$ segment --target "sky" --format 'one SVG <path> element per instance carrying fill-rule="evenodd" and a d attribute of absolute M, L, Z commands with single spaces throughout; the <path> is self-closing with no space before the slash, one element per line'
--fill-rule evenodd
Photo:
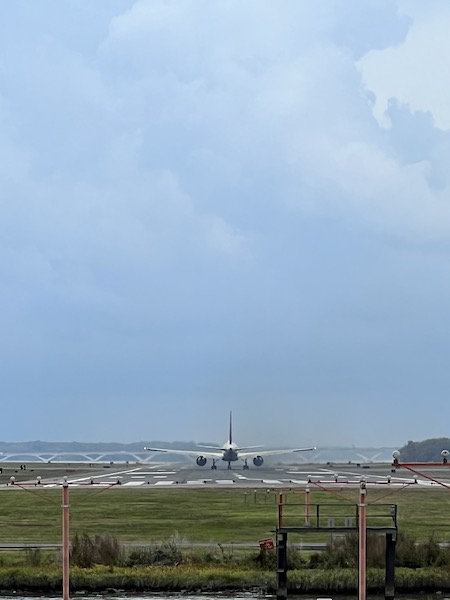
<path fill-rule="evenodd" d="M 261 443 L 282 446 L 402 446 L 406 441 L 449 436 L 450 276 L 450 3 L 446 0 L 169 0 L 5 0 L 0 7 L 0 390 L 1 405 L 0 439 L 4 441 L 226 441 L 230 409 L 233 413 L 235 441 L 242 445 Z"/>

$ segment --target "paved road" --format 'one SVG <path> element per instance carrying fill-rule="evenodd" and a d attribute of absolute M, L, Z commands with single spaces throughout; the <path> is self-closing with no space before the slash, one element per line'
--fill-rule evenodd
<path fill-rule="evenodd" d="M 358 486 L 363 476 L 370 485 L 402 485 L 409 483 L 428 488 L 438 485 L 433 480 L 441 481 L 450 486 L 450 468 L 425 469 L 417 474 L 403 469 L 393 469 L 388 464 L 334 465 L 284 465 L 256 467 L 245 470 L 239 465 L 229 470 L 224 466 L 216 470 L 183 464 L 154 462 L 150 464 L 126 464 L 92 465 L 86 464 L 68 465 L 66 469 L 61 464 L 57 472 L 48 471 L 45 466 L 36 465 L 32 472 L 16 474 L 15 485 L 36 485 L 39 479 L 39 485 L 49 488 L 60 486 L 65 475 L 71 487 L 88 485 L 105 486 L 119 483 L 123 488 L 155 488 L 164 489 L 176 487 L 198 488 L 205 487 L 237 487 L 251 490 L 259 488 L 305 488 L 309 483 L 327 486 Z M 9 477 L 4 483 L 0 485 L 0 489 L 14 489 Z"/>

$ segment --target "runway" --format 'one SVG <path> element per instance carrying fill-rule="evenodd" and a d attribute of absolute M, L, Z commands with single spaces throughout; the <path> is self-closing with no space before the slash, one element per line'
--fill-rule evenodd
<path fill-rule="evenodd" d="M 51 470 L 44 465 L 34 465 L 33 471 L 21 472 L 15 469 L 14 483 L 9 477 L 0 487 L 9 489 L 14 485 L 40 485 L 48 488 L 60 486 L 66 478 L 71 487 L 79 487 L 91 484 L 97 486 L 119 485 L 124 488 L 139 489 L 147 488 L 162 489 L 177 487 L 190 488 L 213 487 L 230 487 L 254 489 L 259 488 L 275 489 L 304 488 L 309 485 L 317 485 L 327 487 L 358 487 L 363 477 L 369 486 L 400 486 L 412 484 L 422 487 L 439 487 L 438 481 L 450 486 L 450 472 L 448 468 L 425 469 L 421 472 L 414 473 L 402 468 L 393 469 L 390 464 L 334 465 L 303 464 L 254 467 L 244 470 L 240 464 L 227 469 L 225 465 L 213 470 L 183 463 L 154 462 L 145 464 L 113 464 L 105 465 L 91 464 L 61 465 Z"/>

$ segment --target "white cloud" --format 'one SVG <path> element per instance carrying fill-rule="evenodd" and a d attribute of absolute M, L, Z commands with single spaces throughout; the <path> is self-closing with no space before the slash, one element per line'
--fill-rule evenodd
<path fill-rule="evenodd" d="M 448 32 L 450 21 L 450 5 L 446 2 L 438 2 L 428 3 L 425 10 L 412 1 L 399 2 L 402 11 L 412 16 L 413 22 L 405 42 L 388 48 L 370 50 L 360 61 L 360 65 L 366 86 L 376 94 L 374 113 L 379 121 L 386 126 L 390 123 L 385 114 L 390 99 L 395 98 L 402 103 L 406 103 L 414 110 L 430 111 L 438 128 L 450 130 L 450 85 L 446 76 L 450 69 L 450 43 Z"/>
<path fill-rule="evenodd" d="M 294 420 L 307 424 L 321 400 L 328 406 L 345 400 L 348 413 L 359 398 L 389 404 L 399 390 L 417 395 L 428 386 L 418 370 L 401 380 L 428 330 L 436 331 L 435 344 L 446 346 L 445 312 L 449 295 L 432 241 L 447 241 L 450 225 L 447 173 L 450 141 L 419 108 L 429 111 L 443 128 L 446 100 L 438 104 L 436 76 L 425 95 L 407 62 L 416 60 L 420 73 L 437 69 L 435 58 L 443 29 L 436 15 L 446 16 L 444 4 L 404 12 L 416 20 L 405 41 L 409 21 L 400 17 L 394 0 L 264 1 L 223 0 L 103 2 L 89 4 L 44 2 L 34 14 L 39 26 L 27 14 L 27 1 L 8 5 L 9 23 L 25 23 L 14 35 L 0 22 L 2 66 L 0 117 L 0 261 L 4 340 L 2 357 L 9 365 L 3 391 L 12 398 L 70 396 L 66 389 L 99 405 L 107 398 L 119 407 L 125 397 L 143 413 L 142 428 L 128 436 L 149 436 L 147 415 L 161 398 L 168 398 L 166 416 L 196 414 L 194 428 L 210 424 L 210 401 L 239 404 L 250 414 L 255 428 L 267 418 L 263 414 L 281 394 Z M 440 299 L 426 326 L 413 327 L 436 294 Z M 380 128 L 373 111 L 379 116 L 388 108 L 388 128 Z M 408 254 L 410 246 L 424 251 L 421 262 Z M 423 46 L 431 33 L 437 35 L 429 54 Z M 427 285 L 416 294 L 417 280 L 426 277 Z M 313 406 L 300 406 L 299 399 L 314 398 Z M 123 436 L 118 422 L 108 435 Z M 437 377 L 446 390 L 447 370 Z M 30 377 L 16 377 L 24 369 Z"/>

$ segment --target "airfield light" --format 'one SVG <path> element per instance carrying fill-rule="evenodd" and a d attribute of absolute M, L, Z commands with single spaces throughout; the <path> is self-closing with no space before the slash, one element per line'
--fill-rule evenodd
<path fill-rule="evenodd" d="M 387 477 L 387 483 L 390 484 L 391 482 L 391 477 L 389 474 Z"/>
<path fill-rule="evenodd" d="M 448 461 L 449 451 L 447 450 L 443 450 L 441 453 L 442 459 L 444 464 L 446 464 Z"/>
<path fill-rule="evenodd" d="M 308 478 L 308 483 L 311 483 L 312 481 L 312 476 L 310 475 L 309 474 L 307 480 Z"/>
<path fill-rule="evenodd" d="M 338 481 L 338 474 L 334 474 L 334 479 L 337 484 Z"/>
<path fill-rule="evenodd" d="M 63 481 L 66 485 L 68 481 L 68 477 L 66 476 L 63 477 Z"/>
<path fill-rule="evenodd" d="M 41 476 L 37 476 L 36 481 L 38 486 L 39 485 L 41 484 Z"/>
<path fill-rule="evenodd" d="M 11 485 L 14 485 L 15 479 L 14 475 L 13 477 L 12 475 L 10 478 Z"/>
<path fill-rule="evenodd" d="M 398 450 L 395 450 L 392 454 L 393 458 L 393 462 L 396 466 L 397 465 L 399 461 L 400 453 Z"/>
<path fill-rule="evenodd" d="M 416 484 L 418 483 L 418 479 L 417 475 L 414 475 L 414 483 Z"/>

